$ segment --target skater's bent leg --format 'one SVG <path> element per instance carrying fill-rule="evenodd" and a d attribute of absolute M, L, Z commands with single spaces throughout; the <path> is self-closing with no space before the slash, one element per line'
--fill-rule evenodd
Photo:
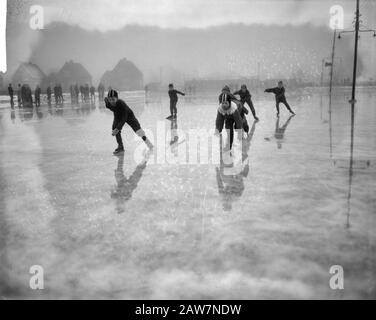
<path fill-rule="evenodd" d="M 290 106 L 286 100 L 284 100 L 283 103 L 286 107 L 290 113 L 294 113 L 292 110 Z"/>
<path fill-rule="evenodd" d="M 247 133 L 249 133 L 249 126 L 247 121 L 244 117 L 243 122 L 243 130 Z"/>
<path fill-rule="evenodd" d="M 118 144 L 119 149 L 124 149 L 123 143 L 121 135 L 121 132 L 120 132 L 116 135 L 116 139 Z"/>
<path fill-rule="evenodd" d="M 253 103 L 249 98 L 246 102 L 248 104 L 254 118 L 258 117 L 256 115 L 255 109 Z"/>
<path fill-rule="evenodd" d="M 170 101 L 170 113 L 172 117 L 174 114 L 174 102 L 172 101 Z"/>
<path fill-rule="evenodd" d="M 280 114 L 280 110 L 279 106 L 280 102 L 278 100 L 276 103 L 277 116 L 278 115 Z"/>
<path fill-rule="evenodd" d="M 153 145 L 149 139 L 147 138 L 145 133 L 143 129 L 140 129 L 136 131 L 136 133 L 141 139 L 142 137 L 142 139 L 149 148 L 149 149 L 153 149 L 154 146 Z"/>

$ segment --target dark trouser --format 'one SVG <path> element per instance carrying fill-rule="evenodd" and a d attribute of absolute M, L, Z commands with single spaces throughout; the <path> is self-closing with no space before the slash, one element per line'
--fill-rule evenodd
<path fill-rule="evenodd" d="M 40 97 L 38 96 L 36 97 L 35 98 L 35 104 L 36 106 L 40 106 Z"/>
<path fill-rule="evenodd" d="M 127 123 L 132 129 L 136 134 L 141 128 L 140 124 L 136 117 L 135 118 L 134 114 L 131 114 L 128 116 Z M 116 134 L 116 138 L 119 148 L 125 149 L 124 148 L 124 147 L 121 134 L 121 129 L 117 135 Z M 112 130 L 115 130 L 117 127 L 118 129 L 119 122 L 116 118 L 113 123 Z"/>
<path fill-rule="evenodd" d="M 12 94 L 10 97 L 11 101 L 10 101 L 12 108 L 14 105 L 14 97 Z"/>
<path fill-rule="evenodd" d="M 276 107 L 278 115 L 280 112 L 279 104 L 282 103 L 283 103 L 288 110 L 289 111 L 292 113 L 293 112 L 290 107 L 291 106 L 287 103 L 286 99 L 281 99 L 283 100 L 277 100 L 276 103 Z"/>
<path fill-rule="evenodd" d="M 179 101 L 171 100 L 170 101 L 170 112 L 172 116 L 177 114 L 177 102 Z"/>
<path fill-rule="evenodd" d="M 230 136 L 230 149 L 232 149 L 232 147 L 234 139 L 234 127 L 238 130 L 243 128 L 238 128 L 236 127 L 236 123 L 234 119 L 228 118 L 230 119 L 226 119 L 225 123 L 225 127 L 228 132 L 229 130 Z"/>
<path fill-rule="evenodd" d="M 121 134 L 121 129 L 118 134 L 116 136 L 116 140 L 118 144 L 118 146 L 120 149 L 124 149 L 124 147 Z M 112 128 L 112 130 L 115 130 L 117 127 L 117 122 L 114 122 Z"/>
<path fill-rule="evenodd" d="M 246 99 L 248 100 L 242 101 L 242 102 L 244 106 L 246 102 L 247 103 L 251 111 L 254 118 L 256 118 L 256 114 L 255 109 L 253 103 L 251 99 Z"/>
<path fill-rule="evenodd" d="M 249 127 L 246 117 L 244 117 L 243 120 L 243 130 L 247 133 L 249 133 Z"/>

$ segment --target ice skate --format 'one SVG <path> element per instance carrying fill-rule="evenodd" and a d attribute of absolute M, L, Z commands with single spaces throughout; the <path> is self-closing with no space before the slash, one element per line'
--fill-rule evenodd
<path fill-rule="evenodd" d="M 120 147 L 116 149 L 113 153 L 113 155 L 119 155 L 124 153 L 124 148 L 123 148 Z"/>

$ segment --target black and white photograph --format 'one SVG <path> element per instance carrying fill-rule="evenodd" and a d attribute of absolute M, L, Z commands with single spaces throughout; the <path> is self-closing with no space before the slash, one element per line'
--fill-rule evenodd
<path fill-rule="evenodd" d="M 69 300 L 108 300 L 141 302 L 130 313 L 143 319 L 184 315 L 241 315 L 245 308 L 241 301 L 258 300 L 376 300 L 376 0 L 0 0 L 0 300 Z M 174 308 L 168 301 L 196 301 L 187 307 Z M 164 301 L 163 306 L 148 307 L 147 301 Z"/>

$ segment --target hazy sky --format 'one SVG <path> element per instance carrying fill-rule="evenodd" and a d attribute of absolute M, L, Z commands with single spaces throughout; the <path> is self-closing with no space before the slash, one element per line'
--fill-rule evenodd
<path fill-rule="evenodd" d="M 44 0 L 37 2 L 45 6 L 46 22 L 61 21 L 72 24 L 76 24 L 87 29 L 95 29 L 103 31 L 118 29 L 126 25 L 133 24 L 157 26 L 164 28 L 179 28 L 183 27 L 194 28 L 199 28 L 222 25 L 230 23 L 259 24 L 290 24 L 297 25 L 308 23 L 315 25 L 329 25 L 329 8 L 336 4 L 340 5 L 344 8 L 346 25 L 350 26 L 354 14 L 355 0 L 341 0 L 337 1 L 325 0 L 114 0 L 110 1 L 96 0 Z M 375 14 L 376 0 L 363 0 L 362 3 L 364 16 L 370 12 Z"/>
<path fill-rule="evenodd" d="M 9 61 L 11 60 L 14 68 L 22 61 L 28 61 L 31 56 L 38 57 L 32 52 L 46 44 L 48 53 L 54 50 L 45 41 L 49 33 L 39 33 L 29 28 L 30 5 L 35 4 L 41 5 L 44 10 L 45 29 L 53 28 L 48 24 L 56 21 L 83 28 L 90 32 L 96 30 L 103 32 L 103 40 L 107 41 L 111 36 L 110 31 L 121 30 L 128 25 L 151 26 L 182 31 L 181 36 L 187 38 L 188 29 L 194 29 L 202 34 L 209 30 L 232 24 L 242 24 L 256 28 L 256 24 L 260 27 L 284 26 L 289 25 L 304 35 L 308 24 L 321 30 L 321 34 L 314 35 L 329 42 L 319 48 L 312 42 L 312 46 L 320 50 L 313 53 L 309 50 L 299 57 L 298 62 L 302 62 L 307 54 L 314 61 L 321 61 L 321 55 L 328 55 L 331 39 L 329 26 L 330 16 L 329 10 L 334 5 L 341 5 L 344 10 L 344 25 L 347 29 L 352 28 L 356 0 L 187 0 L 17 0 L 8 0 L 8 37 L 8 49 L 11 45 Z M 140 50 L 147 47 L 149 51 L 154 52 L 154 58 L 165 57 L 171 62 L 181 65 L 187 63 L 174 58 L 184 55 L 185 52 L 177 54 L 176 43 L 182 39 L 174 39 L 169 32 L 163 31 L 160 42 L 151 47 L 146 43 L 147 35 L 141 32 L 127 42 L 123 43 L 127 33 L 126 29 L 118 39 L 122 44 L 121 49 L 118 44 L 113 50 L 119 51 L 119 56 L 111 55 L 110 51 L 105 51 L 100 59 L 108 63 L 89 72 L 101 74 L 110 65 L 115 65 L 120 58 L 126 57 L 133 60 L 146 70 L 147 59 L 143 62 L 140 56 L 145 56 Z M 281 48 L 265 50 L 266 46 L 274 36 L 293 46 L 298 39 L 295 33 L 287 35 L 285 29 L 274 28 L 274 35 L 268 34 L 268 28 L 262 28 L 259 34 L 237 36 L 240 31 L 234 30 L 233 34 L 223 36 L 234 44 L 246 44 L 252 46 L 253 54 L 265 55 L 269 58 Z M 74 47 L 66 47 L 71 51 L 63 50 L 64 55 L 61 60 L 75 59 L 86 66 L 90 52 L 85 57 L 74 52 L 86 52 L 89 47 L 97 53 L 99 48 L 87 44 L 91 40 L 90 34 L 85 34 Z M 371 28 L 376 26 L 376 0 L 361 0 L 361 10 L 363 23 Z M 376 41 L 366 41 L 360 42 L 360 58 L 365 60 L 370 69 L 374 70 Z M 183 44 L 188 46 L 186 55 L 192 56 L 190 45 L 201 45 L 206 53 L 215 47 L 212 43 L 214 39 L 208 39 L 203 43 L 195 39 L 184 39 Z M 213 59 L 206 60 L 197 55 L 197 60 L 202 60 L 197 70 L 204 70 Z M 264 50 L 253 45 L 261 38 Z M 54 60 L 56 69 L 60 68 L 63 62 Z M 19 29 L 16 20 L 22 21 L 23 29 Z M 153 59 L 156 65 L 154 69 L 159 70 L 158 59 Z M 102 43 L 99 35 L 92 35 L 99 38 L 94 43 Z M 158 47 L 171 48 L 167 53 Z M 221 41 L 220 35 L 216 35 L 216 41 Z M 282 60 L 289 61 L 285 56 L 281 55 Z M 243 48 L 246 53 L 251 50 Z M 159 63 L 167 63 L 160 59 Z M 242 65 L 237 61 L 236 66 Z M 37 56 L 44 56 L 41 52 Z M 260 58 L 252 57 L 256 61 Z M 49 72 L 50 67 L 44 71 Z M 58 51 L 55 56 L 60 56 Z M 244 59 L 243 55 L 238 60 Z"/>

